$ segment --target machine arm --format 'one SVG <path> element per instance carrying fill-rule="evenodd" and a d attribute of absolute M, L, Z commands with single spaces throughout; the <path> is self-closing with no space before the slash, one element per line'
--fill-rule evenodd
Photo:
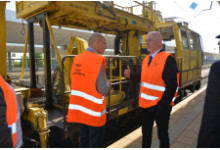
<path fill-rule="evenodd" d="M 22 1 L 17 3 L 17 17 L 20 18 L 27 19 L 35 15 L 39 14 L 43 12 L 48 12 L 48 16 L 52 25 L 63 26 L 81 29 L 92 30 L 107 33 L 116 34 L 115 31 L 120 31 L 135 30 L 142 32 L 147 32 L 154 29 L 154 21 L 146 17 L 142 17 L 116 8 L 115 7 L 106 5 L 106 4 L 95 1 L 54 1 L 45 2 L 47 1 L 31 2 L 27 1 L 23 2 Z"/>

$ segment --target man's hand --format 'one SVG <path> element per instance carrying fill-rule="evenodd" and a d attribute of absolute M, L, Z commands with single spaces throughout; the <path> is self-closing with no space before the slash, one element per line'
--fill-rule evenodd
<path fill-rule="evenodd" d="M 129 65 L 127 65 L 127 69 L 123 71 L 125 72 L 124 73 L 125 77 L 130 78 L 130 71 L 131 73 Z"/>

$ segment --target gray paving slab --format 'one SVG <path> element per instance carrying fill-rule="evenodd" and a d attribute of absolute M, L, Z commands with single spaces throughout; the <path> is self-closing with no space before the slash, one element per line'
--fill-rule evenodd
<path fill-rule="evenodd" d="M 191 123 L 201 112 L 203 110 L 204 100 L 204 94 L 201 94 L 196 97 L 198 99 L 200 99 L 198 103 L 191 109 L 185 114 L 169 128 L 170 141 L 170 145 L 174 142 L 176 138 L 180 136 L 181 134 Z M 152 143 L 152 148 L 158 148 L 159 146 L 159 140 L 157 137 Z"/>

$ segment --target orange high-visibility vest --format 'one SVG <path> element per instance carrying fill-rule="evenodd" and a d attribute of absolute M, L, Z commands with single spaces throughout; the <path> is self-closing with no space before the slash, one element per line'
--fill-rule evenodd
<path fill-rule="evenodd" d="M 3 91 L 6 103 L 7 110 L 6 111 L 6 117 L 9 129 L 10 128 L 11 128 L 11 132 L 12 136 L 13 147 L 15 147 L 17 139 L 17 129 L 16 125 L 18 120 L 17 119 L 17 103 L 16 96 L 14 92 L 11 88 L 5 81 L 0 74 L 0 85 Z"/>
<path fill-rule="evenodd" d="M 103 126 L 106 122 L 106 110 L 105 99 L 103 95 L 97 92 L 96 85 L 96 81 L 101 68 L 103 61 L 104 63 L 104 67 L 106 66 L 106 62 L 105 57 L 102 56 L 92 52 L 86 51 L 81 54 L 76 56 L 73 63 L 70 76 L 71 76 L 71 93 L 69 105 L 67 118 L 67 122 L 74 122 L 84 124 L 91 126 L 98 127 Z"/>
<path fill-rule="evenodd" d="M 158 104 L 157 103 L 161 100 L 161 99 L 165 90 L 165 87 L 166 85 L 163 79 L 162 80 L 162 76 L 165 65 L 167 59 L 170 54 L 163 51 L 161 52 L 159 52 L 154 58 L 149 66 L 148 65 L 149 55 L 145 58 L 142 65 L 141 82 L 140 92 L 139 101 L 139 106 L 143 108 L 148 108 Z M 173 100 L 171 103 L 172 107 L 173 105 Z"/>

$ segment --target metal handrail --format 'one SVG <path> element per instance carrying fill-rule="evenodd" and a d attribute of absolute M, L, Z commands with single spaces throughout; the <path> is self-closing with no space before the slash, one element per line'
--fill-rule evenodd
<path fill-rule="evenodd" d="M 63 117 L 64 121 L 63 126 L 64 130 L 66 129 L 66 125 L 65 123 L 66 119 L 65 104 L 65 94 L 69 94 L 71 92 L 69 91 L 65 91 L 65 85 L 64 80 L 65 82 L 64 75 L 64 69 L 63 70 L 62 68 L 61 77 L 61 81 L 60 85 L 61 83 L 60 89 L 61 93 L 63 109 Z M 109 71 L 108 74 L 110 79 L 110 68 L 111 70 L 110 66 L 111 62 L 115 61 L 115 59 L 119 60 L 124 61 L 130 66 L 129 61 L 125 59 L 127 58 L 134 59 L 136 59 L 137 63 L 139 63 L 139 61 L 137 57 L 133 56 L 104 56 L 106 57 L 108 61 L 109 61 L 111 57 L 112 58 L 114 59 L 109 62 L 108 62 L 108 67 Z M 61 63 L 62 67 L 63 68 L 64 68 L 64 64 L 65 60 L 68 58 L 73 58 L 77 55 L 68 55 L 63 58 Z M 110 84 L 111 86 L 116 85 L 125 84 L 123 83 L 127 83 L 129 82 L 127 79 L 126 81 L 122 81 L 111 83 Z M 108 103 L 109 101 L 108 108 L 108 112 L 111 112 L 111 108 L 110 101 L 111 99 L 110 92 L 109 90 L 108 97 Z"/>

